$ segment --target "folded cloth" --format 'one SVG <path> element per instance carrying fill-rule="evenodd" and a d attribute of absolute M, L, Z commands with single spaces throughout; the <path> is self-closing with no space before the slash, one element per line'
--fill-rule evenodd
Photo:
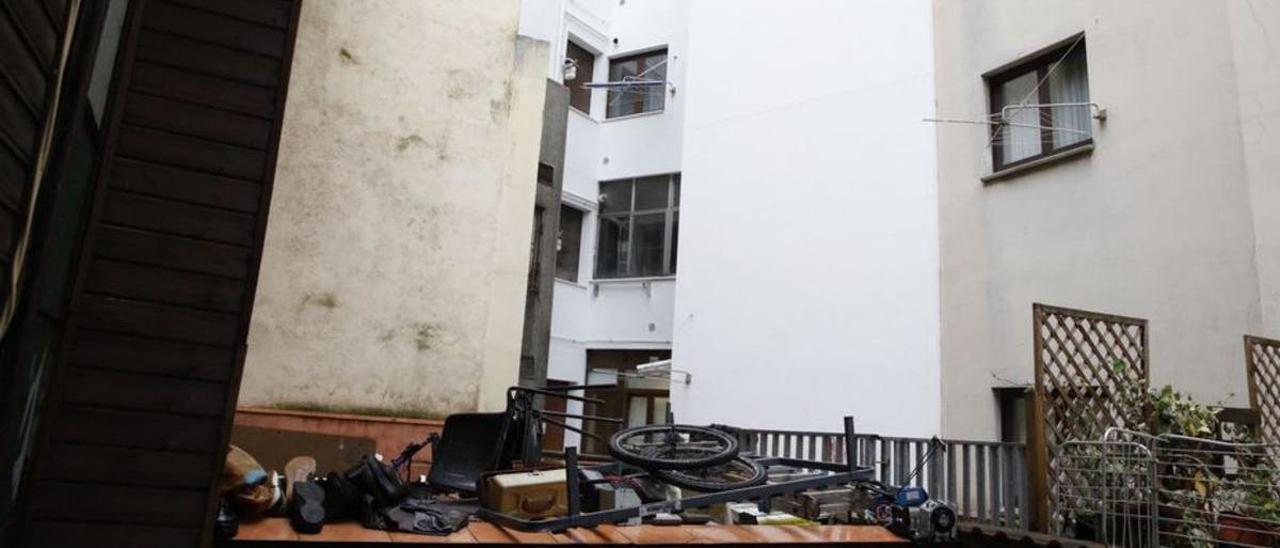
<path fill-rule="evenodd" d="M 443 500 L 410 496 L 391 506 L 380 507 L 366 496 L 366 502 L 370 507 L 365 516 L 364 525 L 369 528 L 427 535 L 448 535 L 465 528 L 470 517 L 478 512 L 479 506 L 475 500 Z"/>

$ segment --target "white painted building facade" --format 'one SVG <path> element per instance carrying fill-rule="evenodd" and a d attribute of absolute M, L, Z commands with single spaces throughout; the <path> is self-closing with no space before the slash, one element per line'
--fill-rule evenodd
<path fill-rule="evenodd" d="M 692 2 L 685 106 L 684 193 L 673 354 L 676 367 L 694 372 L 690 385 L 672 385 L 673 403 L 681 419 L 697 423 L 722 422 L 762 428 L 838 431 L 842 415 L 854 415 L 859 430 L 891 435 L 928 436 L 939 430 L 936 180 L 933 128 L 919 121 L 933 113 L 932 40 L 928 0 L 857 2 L 788 2 L 727 0 Z"/>
<path fill-rule="evenodd" d="M 631 54 L 667 48 L 667 88 L 662 111 L 610 118 L 607 91 L 595 90 L 589 110 L 569 113 L 563 202 L 583 213 L 576 274 L 556 282 L 549 378 L 569 382 L 587 382 L 603 353 L 629 351 L 636 362 L 671 355 L 675 368 L 692 373 L 691 383 L 673 383 L 666 397 L 680 422 L 721 422 L 764 428 L 834 431 L 845 413 L 857 417 L 859 430 L 894 435 L 998 439 L 1012 409 L 1002 409 L 995 388 L 1031 383 L 1031 303 L 1038 302 L 1151 318 L 1154 382 L 1174 384 L 1204 400 L 1240 404 L 1245 393 L 1240 334 L 1280 336 L 1280 215 L 1275 138 L 1265 128 L 1275 117 L 1280 78 L 1273 61 L 1280 53 L 1266 37 L 1280 26 L 1280 10 L 1258 2 L 1199 3 L 1007 2 L 998 5 L 920 0 L 867 2 L 735 0 L 541 0 L 525 2 L 524 22 L 538 20 L 551 44 L 573 43 L 595 55 L 593 81 L 608 81 L 610 65 Z M 674 273 L 616 278 L 598 276 L 602 183 L 635 177 L 680 173 L 678 253 Z M 992 115 L 992 93 L 1016 94 L 1028 76 L 1005 87 L 990 76 L 1013 78 L 1040 52 L 1052 57 L 1083 35 L 1080 57 L 1049 84 L 1051 103 L 1086 97 L 1110 111 L 1105 127 L 1078 111 L 1062 111 L 1052 146 L 1007 137 L 993 153 L 984 126 L 924 123 L 923 118 L 984 119 Z M 554 46 L 549 73 L 561 80 L 564 59 Z M 1027 170 L 1058 151 L 1072 157 L 1041 169 Z M 1002 173 L 992 155 L 1023 171 Z M 1145 14 L 1163 13 L 1157 25 Z"/>
<path fill-rule="evenodd" d="M 672 345 L 672 325 L 676 281 L 671 274 L 597 276 L 598 230 L 600 226 L 602 182 L 657 176 L 678 176 L 681 170 L 686 3 L 677 1 L 557 0 L 527 0 L 522 7 L 522 33 L 557 44 L 547 75 L 558 82 L 565 82 L 565 48 L 570 42 L 594 57 L 594 63 L 583 63 L 575 68 L 578 77 L 567 83 L 572 89 L 588 81 L 609 82 L 610 65 L 637 55 L 666 53 L 664 90 L 661 107 L 634 114 L 611 113 L 609 103 L 620 103 L 606 89 L 591 90 L 589 105 L 573 100 L 567 125 L 561 230 L 565 231 L 565 207 L 581 215 L 580 234 L 562 236 L 562 248 L 570 238 L 580 241 L 575 268 L 571 260 L 559 261 L 569 269 L 558 274 L 554 291 L 548 379 L 578 384 L 588 380 L 588 352 L 631 351 L 644 358 L 668 356 Z M 579 436 L 568 431 L 565 442 L 576 445 Z M 581 409 L 577 404 L 569 403 L 571 412 Z"/>
<path fill-rule="evenodd" d="M 570 42 L 595 54 L 594 82 L 610 80 L 609 65 L 633 53 L 666 48 L 668 84 L 662 111 L 611 119 L 606 90 L 595 90 L 589 110 L 571 109 L 567 138 L 563 203 L 584 213 L 576 279 L 556 280 L 548 378 L 568 382 L 612 380 L 599 372 L 611 351 L 641 362 L 673 355 L 675 368 L 692 372 L 692 381 L 671 386 L 672 409 L 681 422 L 722 422 L 774 428 L 836 428 L 843 413 L 860 416 L 860 427 L 887 433 L 926 435 L 938 429 L 937 241 L 932 128 L 918 121 L 933 111 L 929 2 L 832 3 L 722 2 L 541 0 L 526 3 L 521 25 L 546 29 L 521 32 L 555 43 Z M 660 275 L 610 277 L 601 270 L 601 183 L 661 174 L 680 174 L 677 269 Z M 912 402 L 905 414 L 878 411 L 906 399 Z M 563 65 L 553 58 L 549 74 L 563 82 Z M 901 52 L 891 60 L 880 56 L 886 43 Z M 851 69 L 834 75 L 826 68 L 843 63 Z M 632 400 L 622 410 L 638 421 Z M 780 86 L 771 75 L 792 75 Z M 828 417 L 830 424 L 814 424 L 815 417 Z"/>

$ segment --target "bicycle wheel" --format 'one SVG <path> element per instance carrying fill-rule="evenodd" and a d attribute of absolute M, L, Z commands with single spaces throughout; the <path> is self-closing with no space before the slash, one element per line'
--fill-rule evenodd
<path fill-rule="evenodd" d="M 608 448 L 611 455 L 619 461 L 649 470 L 684 470 L 709 467 L 732 460 L 738 453 L 738 441 L 732 436 L 716 429 L 687 425 L 648 425 L 621 430 L 609 438 Z"/>
<path fill-rule="evenodd" d="M 768 479 L 765 467 L 751 459 L 740 456 L 728 462 L 710 467 L 691 470 L 656 470 L 651 473 L 660 480 L 675 486 L 702 492 L 716 492 L 755 486 L 762 484 Z"/>

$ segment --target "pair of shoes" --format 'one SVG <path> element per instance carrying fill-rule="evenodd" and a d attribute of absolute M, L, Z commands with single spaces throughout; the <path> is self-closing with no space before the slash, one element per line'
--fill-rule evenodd
<path fill-rule="evenodd" d="M 303 534 L 318 534 L 322 529 L 327 517 L 325 505 L 325 490 L 315 481 L 316 461 L 311 457 L 300 456 L 292 459 L 285 465 L 285 477 L 286 481 L 284 497 L 287 501 L 287 513 L 294 531 Z"/>

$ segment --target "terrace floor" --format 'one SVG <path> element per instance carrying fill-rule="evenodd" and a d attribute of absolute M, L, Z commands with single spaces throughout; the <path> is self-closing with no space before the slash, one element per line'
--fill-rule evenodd
<path fill-rule="evenodd" d="M 326 524 L 322 533 L 315 535 L 300 535 L 294 532 L 285 518 L 268 518 L 257 522 L 241 524 L 239 535 L 229 543 L 232 548 L 292 546 L 294 542 L 305 542 L 309 545 L 347 546 L 374 543 L 419 544 L 463 543 L 468 544 L 579 544 L 592 545 L 641 544 L 646 545 L 711 544 L 730 545 L 776 543 L 794 545 L 858 544 L 864 546 L 895 546 L 907 542 L 879 526 L 840 525 L 808 526 L 782 525 L 721 525 L 717 524 L 666 526 L 649 525 L 629 526 L 602 525 L 591 529 L 577 528 L 554 534 L 521 532 L 480 521 L 472 521 L 466 529 L 448 536 L 429 536 L 367 529 L 354 522 Z"/>

